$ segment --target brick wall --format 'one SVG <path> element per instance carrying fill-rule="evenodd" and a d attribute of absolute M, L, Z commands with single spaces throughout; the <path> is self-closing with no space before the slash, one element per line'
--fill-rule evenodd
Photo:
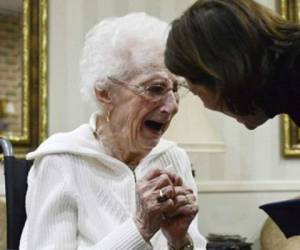
<path fill-rule="evenodd" d="M 22 122 L 22 29 L 21 14 L 10 11 L 0 10 L 0 105 L 4 110 L 7 109 L 7 104 L 14 109 L 14 114 L 0 114 L 0 133 L 19 135 L 21 134 Z"/>

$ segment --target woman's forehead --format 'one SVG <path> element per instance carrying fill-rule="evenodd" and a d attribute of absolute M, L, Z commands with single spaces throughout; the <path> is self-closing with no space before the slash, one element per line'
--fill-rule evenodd
<path fill-rule="evenodd" d="M 161 68 L 151 69 L 148 68 L 141 71 L 140 71 L 132 77 L 131 76 L 131 81 L 134 82 L 144 82 L 152 80 L 158 79 L 171 82 L 177 82 L 178 80 L 176 76 L 170 72 L 165 68 Z"/>
<path fill-rule="evenodd" d="M 132 74 L 131 78 L 141 78 L 145 77 L 154 78 L 164 78 L 172 80 L 176 80 L 177 76 L 171 73 L 166 67 L 163 61 L 159 62 L 154 62 L 143 64 L 133 66 L 132 69 L 133 74 Z"/>

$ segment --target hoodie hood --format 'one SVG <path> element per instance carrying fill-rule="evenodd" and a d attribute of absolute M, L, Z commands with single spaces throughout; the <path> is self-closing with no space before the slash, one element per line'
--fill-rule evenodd
<path fill-rule="evenodd" d="M 95 113 L 91 116 L 89 124 L 84 124 L 74 130 L 70 132 L 62 133 L 58 133 L 51 136 L 45 141 L 34 151 L 27 154 L 26 159 L 28 160 L 32 160 L 43 157 L 50 154 L 54 154 L 67 153 L 81 156 L 85 156 L 94 158 L 103 161 L 103 159 L 107 159 L 108 155 L 105 152 L 103 147 L 95 137 L 94 134 L 97 114 Z M 143 160 L 147 159 L 151 159 L 155 158 L 169 149 L 176 146 L 176 143 L 163 139 L 160 140 L 160 141 L 150 152 Z"/>

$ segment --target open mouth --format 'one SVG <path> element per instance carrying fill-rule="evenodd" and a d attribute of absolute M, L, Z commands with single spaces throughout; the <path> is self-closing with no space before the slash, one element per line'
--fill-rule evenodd
<path fill-rule="evenodd" d="M 162 134 L 164 129 L 165 125 L 164 123 L 152 120 L 146 120 L 144 123 L 145 127 L 152 132 L 156 134 Z"/>

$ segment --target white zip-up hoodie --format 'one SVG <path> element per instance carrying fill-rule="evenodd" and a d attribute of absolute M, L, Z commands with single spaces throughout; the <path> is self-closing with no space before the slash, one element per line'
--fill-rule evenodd
<path fill-rule="evenodd" d="M 22 234 L 20 248 L 22 250 L 100 250 L 113 249 L 117 250 L 146 249 L 167 249 L 167 242 L 160 230 L 151 240 L 151 244 L 147 243 L 140 234 L 133 220 L 136 208 L 135 175 L 137 180 L 146 174 L 150 169 L 159 167 L 164 168 L 171 165 L 173 170 L 182 177 L 186 185 L 192 188 L 197 192 L 195 183 L 191 173 L 190 162 L 185 152 L 174 143 L 162 139 L 159 143 L 140 163 L 135 169 L 135 173 L 124 163 L 104 153 L 103 148 L 93 135 L 95 128 L 95 116 L 92 116 L 90 124 L 84 124 L 70 133 L 60 133 L 52 136 L 47 140 L 35 151 L 27 155 L 27 159 L 35 159 L 34 164 L 30 171 L 28 178 L 28 190 L 26 200 L 27 220 Z M 197 216 L 189 228 L 189 233 L 193 240 L 196 249 L 205 249 L 206 241 L 197 230 Z"/>

